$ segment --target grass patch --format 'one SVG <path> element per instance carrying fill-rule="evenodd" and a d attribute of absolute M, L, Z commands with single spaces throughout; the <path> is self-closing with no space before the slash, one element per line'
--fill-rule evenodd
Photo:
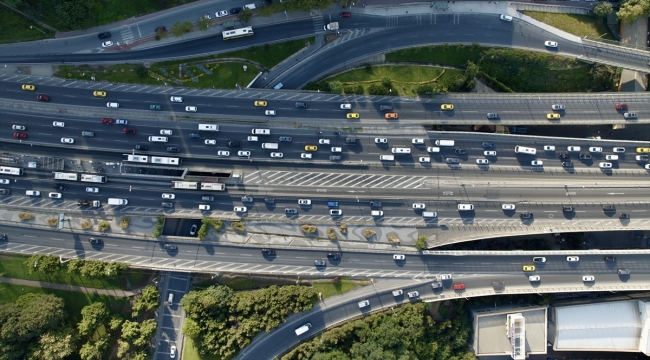
<path fill-rule="evenodd" d="M 58 222 L 58 218 L 48 218 L 47 221 L 48 225 L 49 225 L 53 227 L 57 226 Z"/>
<path fill-rule="evenodd" d="M 183 354 L 182 359 L 187 360 L 221 360 L 221 357 L 217 355 L 205 354 L 201 355 L 191 339 L 191 338 L 185 336 L 185 340 L 183 348 Z"/>
<path fill-rule="evenodd" d="M 235 291 L 252 290 L 257 289 L 258 287 L 255 282 L 252 279 L 244 277 L 239 277 L 241 278 L 236 278 L 227 282 L 225 285 L 229 287 Z"/>
<path fill-rule="evenodd" d="M 231 225 L 232 228 L 238 231 L 245 231 L 245 226 L 243 222 L 239 221 L 235 222 L 232 222 Z"/>
<path fill-rule="evenodd" d="M 156 226 L 154 231 L 153 234 L 154 237 L 159 237 L 161 234 L 163 230 L 164 218 L 162 217 L 158 217 Z"/>
<path fill-rule="evenodd" d="M 397 234 L 393 233 L 391 233 L 388 237 L 388 241 L 391 243 L 400 243 L 400 239 Z"/>
<path fill-rule="evenodd" d="M 326 298 L 337 295 L 340 295 L 355 289 L 359 285 L 366 285 L 364 284 L 358 284 L 348 278 L 340 278 L 339 282 L 336 284 L 331 280 L 313 282 L 312 286 L 317 293 L 321 293 L 323 298 Z"/>
<path fill-rule="evenodd" d="M 432 46 L 410 48 L 397 51 L 386 54 L 386 61 L 396 62 L 409 61 L 424 63 L 447 65 L 458 67 L 462 67 L 466 66 L 468 60 L 476 64 L 480 60 L 482 51 L 487 49 L 475 43 L 470 46 L 464 45 L 451 45 L 447 44 Z"/>
<path fill-rule="evenodd" d="M 526 15 L 554 27 L 566 32 L 580 37 L 589 36 L 597 38 L 604 34 L 608 34 L 602 39 L 615 40 L 601 19 L 597 19 L 589 15 L 584 15 L 560 13 L 552 13 L 529 11 L 521 11 Z"/>
<path fill-rule="evenodd" d="M 312 36 L 313 37 L 272 44 L 267 44 L 260 46 L 256 46 L 249 48 L 227 53 L 219 54 L 214 58 L 241 58 L 256 62 L 268 68 L 272 68 L 305 47 L 314 44 L 316 38 Z"/>
<path fill-rule="evenodd" d="M 35 218 L 35 215 L 31 213 L 19 213 L 19 219 L 22 221 L 30 220 Z"/>
<path fill-rule="evenodd" d="M 54 37 L 54 32 L 40 26 L 19 14 L 0 6 L 0 24 L 3 24 L 0 28 L 0 43 L 10 43 L 31 41 Z M 30 29 L 30 25 L 36 27 L 35 29 Z M 42 30 L 45 34 L 38 30 L 37 29 Z"/>

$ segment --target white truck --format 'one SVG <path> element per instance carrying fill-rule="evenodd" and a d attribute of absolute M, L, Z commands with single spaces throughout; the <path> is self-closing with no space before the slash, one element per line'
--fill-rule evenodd
<path fill-rule="evenodd" d="M 337 22 L 333 22 L 324 26 L 324 30 L 329 31 L 335 31 L 339 29 L 339 23 Z"/>
<path fill-rule="evenodd" d="M 108 204 L 111 205 L 126 205 L 128 204 L 128 200 L 127 199 L 115 198 L 108 198 Z"/>
<path fill-rule="evenodd" d="M 279 144 L 277 143 L 262 143 L 262 148 L 265 149 L 277 150 L 279 148 Z"/>

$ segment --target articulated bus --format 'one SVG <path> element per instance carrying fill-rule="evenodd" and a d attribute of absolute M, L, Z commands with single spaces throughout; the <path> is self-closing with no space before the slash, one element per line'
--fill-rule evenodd
<path fill-rule="evenodd" d="M 102 183 L 106 183 L 107 181 L 107 177 L 102 175 L 101 175 L 82 174 L 81 177 L 81 181 L 84 182 Z"/>
<path fill-rule="evenodd" d="M 221 183 L 210 183 L 202 182 L 201 185 L 201 190 L 221 191 L 225 191 L 225 184 Z"/>
<path fill-rule="evenodd" d="M 79 174 L 77 173 L 71 173 L 57 172 L 53 172 L 54 179 L 59 180 L 78 181 L 79 179 Z"/>
<path fill-rule="evenodd" d="M 22 175 L 23 173 L 23 169 L 14 167 L 0 166 L 0 174 L 5 175 Z"/>
<path fill-rule="evenodd" d="M 127 154 L 123 154 L 123 161 L 132 162 L 144 163 L 148 163 L 149 159 L 148 161 L 149 157 L 148 156 L 134 155 Z"/>
<path fill-rule="evenodd" d="M 194 190 L 198 189 L 198 182 L 194 182 L 176 181 L 172 181 L 172 188 L 179 189 L 190 189 Z"/>
<path fill-rule="evenodd" d="M 151 156 L 151 160 L 150 163 L 153 164 L 175 165 L 180 165 L 181 161 L 181 159 L 179 158 L 165 157 Z"/>
<path fill-rule="evenodd" d="M 222 32 L 223 40 L 227 40 L 246 36 L 250 36 L 254 35 L 252 27 L 246 27 L 244 28 L 237 29 L 231 30 L 227 30 Z"/>

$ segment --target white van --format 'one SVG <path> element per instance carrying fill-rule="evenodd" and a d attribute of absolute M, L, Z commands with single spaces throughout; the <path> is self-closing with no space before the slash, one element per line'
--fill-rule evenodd
<path fill-rule="evenodd" d="M 271 134 L 270 129 L 252 129 L 252 134 L 255 135 L 269 135 Z"/>
<path fill-rule="evenodd" d="M 518 153 L 526 154 L 530 155 L 534 155 L 536 154 L 536 150 L 535 148 L 531 148 L 520 146 L 517 145 L 515 148 L 515 152 Z"/>
<path fill-rule="evenodd" d="M 148 140 L 151 142 L 168 142 L 168 137 L 164 136 L 149 136 Z"/>
<path fill-rule="evenodd" d="M 371 216 L 375 217 L 379 217 L 383 216 L 383 211 L 379 210 L 372 210 L 371 212 Z"/>
<path fill-rule="evenodd" d="M 167 305 L 172 305 L 173 301 L 174 295 L 173 293 L 169 293 L 167 303 L 169 304 Z"/>
<path fill-rule="evenodd" d="M 440 152 L 440 148 L 438 147 L 427 147 L 427 152 L 432 153 L 438 153 Z"/>
<path fill-rule="evenodd" d="M 455 145 L 455 141 L 453 140 L 436 140 L 435 143 L 435 145 L 440 146 L 453 146 Z"/>
<path fill-rule="evenodd" d="M 436 212 L 425 211 L 421 213 L 424 218 L 435 218 L 437 217 L 437 213 Z"/>
<path fill-rule="evenodd" d="M 128 200 L 127 199 L 115 198 L 108 198 L 108 204 L 111 205 L 126 205 L 128 204 Z"/>
<path fill-rule="evenodd" d="M 32 190 L 26 190 L 26 195 L 29 196 L 40 196 L 40 191 Z"/>
<path fill-rule="evenodd" d="M 391 150 L 393 154 L 409 154 L 411 153 L 411 149 L 409 148 L 392 148 Z"/>
<path fill-rule="evenodd" d="M 302 326 L 295 329 L 295 332 L 297 336 L 301 335 L 307 332 L 311 329 L 312 326 L 311 323 L 307 323 L 303 325 Z"/>
<path fill-rule="evenodd" d="M 254 3 L 252 3 L 250 4 L 244 5 L 244 8 L 247 9 L 251 10 L 251 11 L 256 9 L 256 7 Z"/>
<path fill-rule="evenodd" d="M 606 155 L 605 158 L 607 160 L 615 161 L 619 160 L 619 156 L 617 155 Z"/>
<path fill-rule="evenodd" d="M 209 131 L 219 131 L 219 127 L 218 125 L 210 124 L 198 124 L 198 130 Z"/>
<path fill-rule="evenodd" d="M 380 155 L 380 160 L 383 161 L 394 161 L 394 155 Z"/>
<path fill-rule="evenodd" d="M 469 211 L 474 210 L 474 206 L 471 204 L 458 204 L 458 210 L 461 211 Z"/>

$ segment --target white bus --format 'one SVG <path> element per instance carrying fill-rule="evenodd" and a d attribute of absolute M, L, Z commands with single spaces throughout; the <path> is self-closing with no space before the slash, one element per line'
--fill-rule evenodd
<path fill-rule="evenodd" d="M 102 183 L 106 183 L 108 181 L 107 180 L 106 176 L 100 175 L 82 174 L 81 177 L 81 181 L 84 182 Z"/>
<path fill-rule="evenodd" d="M 77 181 L 79 180 L 79 174 L 77 173 L 69 173 L 57 172 L 53 172 L 54 179 L 60 180 Z"/>
<path fill-rule="evenodd" d="M 223 40 L 227 40 L 237 38 L 254 35 L 252 27 L 247 27 L 238 29 L 231 30 L 227 30 L 222 32 Z"/>
<path fill-rule="evenodd" d="M 22 175 L 23 173 L 23 169 L 14 167 L 0 166 L 0 174 L 5 175 Z"/>
<path fill-rule="evenodd" d="M 148 156 L 134 155 L 127 154 L 123 154 L 123 161 L 132 162 L 144 163 L 148 163 L 149 159 L 149 157 Z"/>
<path fill-rule="evenodd" d="M 172 188 L 179 189 L 190 189 L 194 190 L 198 189 L 198 182 L 194 182 L 176 181 L 172 181 Z"/>
<path fill-rule="evenodd" d="M 223 191 L 225 191 L 225 184 L 221 183 L 210 183 L 202 182 L 201 185 L 201 190 Z"/>
<path fill-rule="evenodd" d="M 181 159 L 179 158 L 165 157 L 151 156 L 151 164 L 155 164 L 174 165 L 180 165 L 181 161 Z"/>
<path fill-rule="evenodd" d="M 518 153 L 526 154 L 531 155 L 535 155 L 536 153 L 536 149 L 534 148 L 530 148 L 517 145 L 515 148 L 515 152 Z"/>

